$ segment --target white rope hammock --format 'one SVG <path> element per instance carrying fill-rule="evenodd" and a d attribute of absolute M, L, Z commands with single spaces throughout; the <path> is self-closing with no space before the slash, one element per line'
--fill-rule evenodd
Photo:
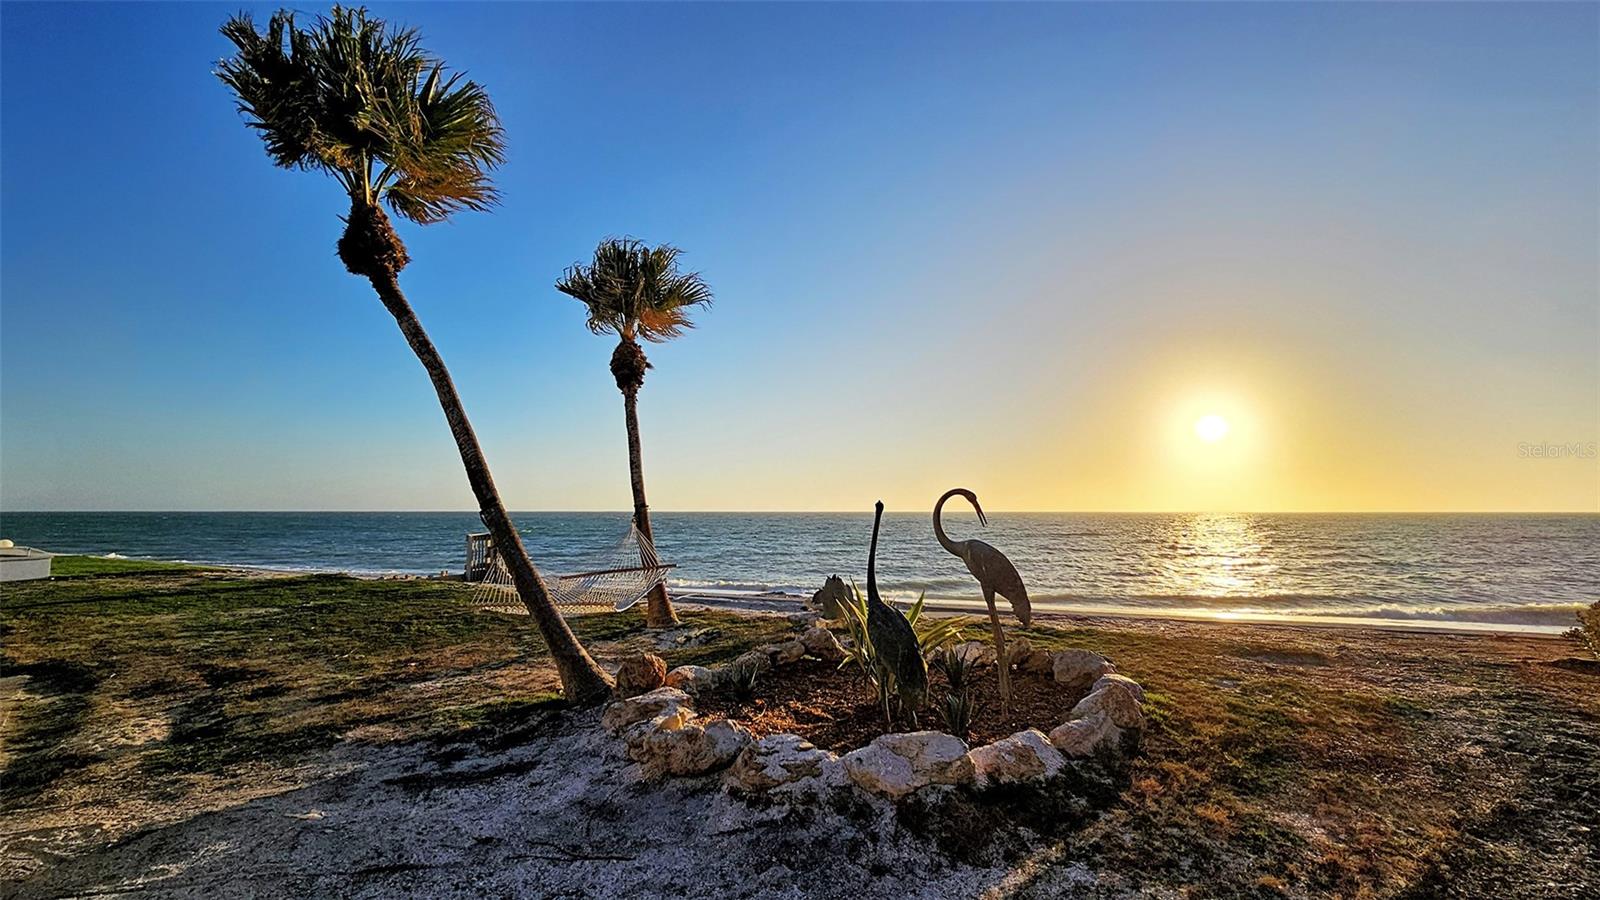
<path fill-rule="evenodd" d="M 540 572 L 553 602 L 559 607 L 582 611 L 621 611 L 633 606 L 664 581 L 674 565 L 661 563 L 652 544 L 631 521 L 628 530 L 614 546 L 593 561 L 586 571 L 563 575 Z M 472 601 L 485 610 L 526 615 L 527 610 L 516 589 L 508 569 L 495 549 L 489 533 L 468 534 L 468 556 L 465 574 L 468 582 L 476 582 Z"/>

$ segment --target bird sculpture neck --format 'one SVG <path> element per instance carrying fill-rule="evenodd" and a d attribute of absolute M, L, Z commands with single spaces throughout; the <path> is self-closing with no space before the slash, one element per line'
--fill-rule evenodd
<path fill-rule="evenodd" d="M 964 559 L 966 558 L 966 551 L 964 545 L 949 538 L 942 525 L 942 508 L 949 499 L 954 496 L 965 496 L 960 488 L 947 491 L 937 501 L 933 511 L 933 524 L 937 540 L 948 552 Z"/>
<path fill-rule="evenodd" d="M 867 592 L 869 602 L 881 603 L 876 581 L 875 561 L 880 525 L 884 507 L 881 501 L 876 504 L 873 530 L 870 544 L 867 574 Z"/>

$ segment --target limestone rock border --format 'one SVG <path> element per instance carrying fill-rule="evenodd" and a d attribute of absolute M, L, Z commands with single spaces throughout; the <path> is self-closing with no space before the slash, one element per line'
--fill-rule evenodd
<path fill-rule="evenodd" d="M 609 704 L 601 718 L 605 730 L 622 741 L 624 752 L 647 778 L 706 776 L 725 769 L 724 786 L 731 791 L 797 801 L 848 786 L 895 802 L 921 789 L 935 786 L 972 787 L 1045 781 L 1058 775 L 1074 761 L 1095 758 L 1115 763 L 1135 751 L 1144 726 L 1144 691 L 1136 681 L 1118 673 L 1109 659 L 1084 649 L 1049 651 L 1025 649 L 1011 658 L 1024 672 L 1051 677 L 1069 691 L 1090 687 L 1063 722 L 1047 733 L 1033 727 L 975 748 L 954 735 L 933 731 L 884 734 L 862 747 L 841 755 L 816 747 L 797 734 L 775 734 L 755 739 L 743 725 L 725 718 L 701 719 L 693 709 L 693 697 L 727 687 L 736 668 L 755 665 L 763 672 L 790 666 L 808 656 L 836 663 L 844 654 L 833 634 L 813 620 L 794 622 L 805 631 L 800 636 L 752 650 L 718 667 L 680 666 L 665 674 L 666 686 Z"/>

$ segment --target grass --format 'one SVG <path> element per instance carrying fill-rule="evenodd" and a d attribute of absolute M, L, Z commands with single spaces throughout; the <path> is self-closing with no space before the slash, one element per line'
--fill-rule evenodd
<path fill-rule="evenodd" d="M 134 575 L 165 574 L 206 571 L 207 567 L 178 563 L 118 558 L 68 555 L 55 557 L 52 561 L 51 575 L 56 578 L 107 575 Z"/>
<path fill-rule="evenodd" d="M 1146 687 L 1148 724 L 1143 745 L 1113 805 L 1087 826 L 1074 822 L 1053 835 L 1068 859 L 1089 860 L 1139 889 L 1185 890 L 1201 896 L 1390 895 L 1502 889 L 1495 872 L 1563 884 L 1575 835 L 1600 833 L 1600 695 L 1592 675 L 1527 662 L 1528 645 L 1438 636 L 1346 635 L 1240 626 L 1015 629 L 1041 648 L 1082 647 L 1104 653 Z M 464 585 L 441 581 L 374 581 L 339 576 L 243 577 L 230 571 L 133 561 L 61 557 L 53 580 L 8 585 L 0 611 L 0 730 L 5 736 L 0 806 L 8 815 L 49 808 L 93 809 L 129 798 L 181 806 L 218 779 L 246 785 L 313 762 L 338 746 L 425 740 L 505 745 L 529 738 L 561 700 L 540 637 L 525 618 L 477 612 Z M 789 632 L 783 619 L 682 610 L 688 642 L 659 651 L 671 665 L 714 664 Z M 655 644 L 637 613 L 573 616 L 572 628 L 602 660 Z M 964 638 L 988 639 L 975 624 Z"/>
<path fill-rule="evenodd" d="M 1135 884 L 1163 883 L 1205 896 L 1271 896 L 1309 892 L 1326 896 L 1434 895 L 1439 882 L 1471 886 L 1475 868 L 1532 873 L 1532 865 L 1600 830 L 1600 806 L 1568 803 L 1562 798 L 1589 793 L 1600 803 L 1600 750 L 1557 765 L 1542 750 L 1553 742 L 1600 747 L 1600 693 L 1595 680 L 1507 657 L 1492 640 L 1473 640 L 1467 653 L 1450 637 L 1368 634 L 1341 653 L 1333 640 L 1315 633 L 1198 626 L 1168 629 L 1014 629 L 1042 649 L 1085 648 L 1104 654 L 1146 688 L 1147 731 L 1119 801 L 1093 826 L 1062 836 L 1068 859 L 1095 859 L 1096 867 L 1138 873 Z M 1512 846 L 1487 849 L 1480 832 L 1495 830 L 1496 809 L 1511 795 L 1518 795 L 1525 831 Z M 1532 642 L 1557 657 L 1566 650 L 1559 642 Z M 962 639 L 987 640 L 983 628 L 971 627 Z"/>
<path fill-rule="evenodd" d="M 34 699 L 13 713 L 0 805 L 26 803 L 69 774 L 113 767 L 124 774 L 223 773 L 246 763 L 287 763 L 345 740 L 378 742 L 481 732 L 487 727 L 510 727 L 517 716 L 550 704 L 559 687 L 537 631 L 525 617 L 488 615 L 472 607 L 466 586 L 446 581 L 364 580 L 344 576 L 240 577 L 220 570 L 64 556 L 56 561 L 63 578 L 8 586 L 0 621 L 0 676 L 26 676 L 25 691 Z M 782 622 L 687 612 L 684 625 L 705 630 L 697 645 L 660 651 L 674 664 L 712 664 L 786 628 Z M 573 629 L 595 651 L 621 652 L 646 639 L 641 616 L 597 614 L 571 617 Z M 106 741 L 129 720 L 144 723 L 147 732 Z"/>

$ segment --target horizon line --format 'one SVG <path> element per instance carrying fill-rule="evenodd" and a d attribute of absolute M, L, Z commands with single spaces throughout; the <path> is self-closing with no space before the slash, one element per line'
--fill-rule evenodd
<path fill-rule="evenodd" d="M 1600 510 L 1504 510 L 1482 509 L 1464 510 L 1410 509 L 1350 510 L 1224 510 L 1218 509 L 1154 510 L 1055 509 L 1049 510 L 998 509 L 988 514 L 1057 515 L 1451 515 L 1583 515 L 1600 516 Z M 384 514 L 474 514 L 472 509 L 129 509 L 34 509 L 0 510 L 0 515 L 79 514 Z M 869 514 L 870 510 L 842 509 L 744 510 L 736 509 L 651 509 L 656 514 L 755 515 L 838 515 Z M 508 509 L 507 514 L 624 515 L 628 510 L 580 509 Z M 908 513 L 914 510 L 893 510 L 886 508 L 885 514 Z"/>

